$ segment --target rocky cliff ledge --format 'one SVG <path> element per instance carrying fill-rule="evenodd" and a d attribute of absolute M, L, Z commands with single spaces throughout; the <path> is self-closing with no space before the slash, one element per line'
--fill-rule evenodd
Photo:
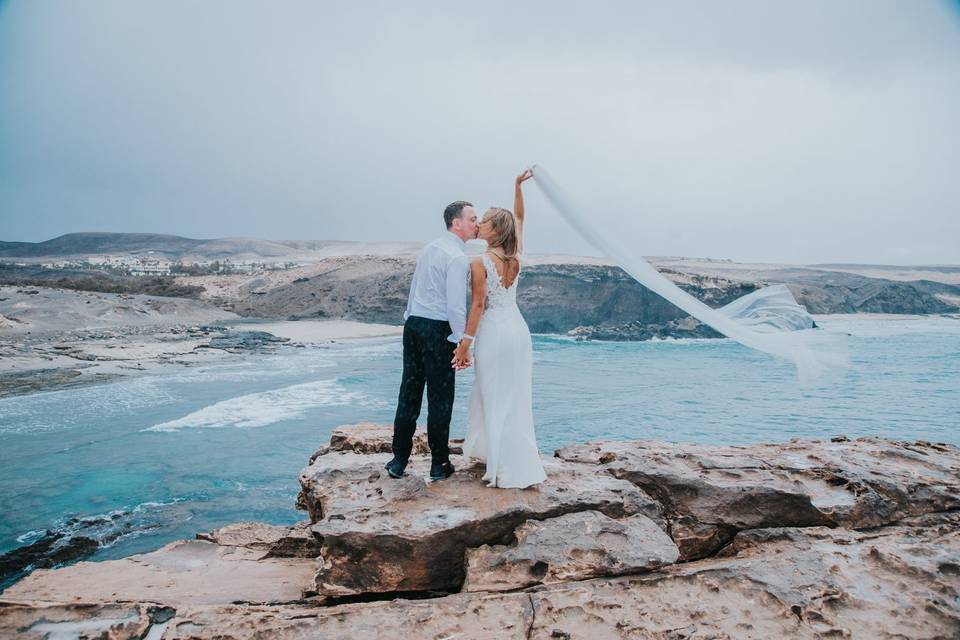
<path fill-rule="evenodd" d="M 481 483 L 482 466 L 454 458 L 459 472 L 445 482 L 425 483 L 428 461 L 422 440 L 404 480 L 390 480 L 381 469 L 388 458 L 390 428 L 373 425 L 341 427 L 301 472 L 298 504 L 310 518 L 290 528 L 243 522 L 126 559 L 36 571 L 0 596 L 0 635 L 30 638 L 411 638 L 960 638 L 960 448 L 940 444 L 844 438 L 746 446 L 710 446 L 647 442 L 595 442 L 565 447 L 545 461 L 550 480 L 544 486 L 525 490 L 491 490 Z"/>
<path fill-rule="evenodd" d="M 536 264 L 525 267 L 518 286 L 518 303 L 532 331 L 540 333 L 563 333 L 574 331 L 578 337 L 611 340 L 641 340 L 656 337 L 716 337 L 720 336 L 610 264 Z M 182 284 L 208 287 L 205 297 L 240 315 L 267 318 L 312 319 L 344 319 L 400 325 L 415 264 L 414 256 L 351 256 L 330 257 L 291 273 L 271 276 L 234 276 L 247 281 L 231 287 L 218 287 L 209 279 L 182 278 Z M 897 282 L 847 273 L 800 268 L 787 268 L 737 273 L 735 278 L 685 272 L 658 264 L 658 269 L 675 284 L 711 307 L 719 307 L 770 283 L 787 284 L 797 301 L 813 314 L 871 312 L 924 314 L 957 312 L 960 285 L 923 281 Z"/>

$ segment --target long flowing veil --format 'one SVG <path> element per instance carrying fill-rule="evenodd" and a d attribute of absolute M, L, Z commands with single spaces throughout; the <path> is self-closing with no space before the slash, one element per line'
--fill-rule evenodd
<path fill-rule="evenodd" d="M 620 243 L 614 231 L 588 222 L 582 211 L 541 165 L 535 165 L 534 179 L 550 202 L 574 229 L 595 248 L 614 261 L 637 281 L 695 318 L 744 345 L 795 364 L 801 385 L 808 385 L 843 374 L 848 366 L 846 342 L 844 336 L 815 329 L 796 330 L 796 323 L 778 316 L 778 310 L 790 307 L 783 295 L 784 287 L 766 296 L 750 294 L 731 303 L 723 309 L 714 309 L 682 290 L 661 274 L 635 250 L 629 250 Z M 771 305 L 762 305 L 765 300 L 775 302 Z"/>

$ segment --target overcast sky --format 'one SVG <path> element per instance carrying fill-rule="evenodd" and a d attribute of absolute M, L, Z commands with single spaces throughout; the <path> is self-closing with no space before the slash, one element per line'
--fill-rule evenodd
<path fill-rule="evenodd" d="M 197 237 L 251 236 L 264 238 L 427 241 L 442 231 L 443 206 L 455 199 L 512 207 L 512 179 L 529 162 L 541 163 L 605 228 L 633 240 L 639 253 L 788 262 L 960 263 L 960 4 L 946 1 L 538 2 L 284 2 L 0 0 L 0 239 L 38 241 L 72 231 L 150 231 Z M 592 253 L 530 185 L 528 250 L 539 253 Z"/>

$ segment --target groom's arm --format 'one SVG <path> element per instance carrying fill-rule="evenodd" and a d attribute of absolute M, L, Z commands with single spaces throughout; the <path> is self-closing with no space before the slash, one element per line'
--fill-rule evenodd
<path fill-rule="evenodd" d="M 470 263 L 466 255 L 461 255 L 452 259 L 446 273 L 446 294 L 447 316 L 453 333 L 447 339 L 454 343 L 458 343 L 462 338 L 466 323 L 466 307 L 467 285 Z"/>

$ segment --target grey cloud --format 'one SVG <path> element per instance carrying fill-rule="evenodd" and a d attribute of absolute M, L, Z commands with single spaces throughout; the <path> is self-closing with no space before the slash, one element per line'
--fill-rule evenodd
<path fill-rule="evenodd" d="M 954 119 L 960 108 L 960 29 L 955 7 L 947 3 L 858 2 L 606 3 L 558 8 L 545 2 L 425 3 L 256 2 L 64 3 L 10 0 L 0 5 L 0 238 L 34 240 L 76 230 L 158 231 L 201 237 L 245 235 L 273 238 L 428 240 L 439 228 L 440 213 L 447 201 L 466 197 L 480 205 L 512 205 L 512 177 L 531 160 L 547 166 L 602 224 L 632 237 L 641 253 L 785 261 L 960 262 L 956 137 Z M 528 248 L 537 252 L 590 252 L 531 188 Z"/>

